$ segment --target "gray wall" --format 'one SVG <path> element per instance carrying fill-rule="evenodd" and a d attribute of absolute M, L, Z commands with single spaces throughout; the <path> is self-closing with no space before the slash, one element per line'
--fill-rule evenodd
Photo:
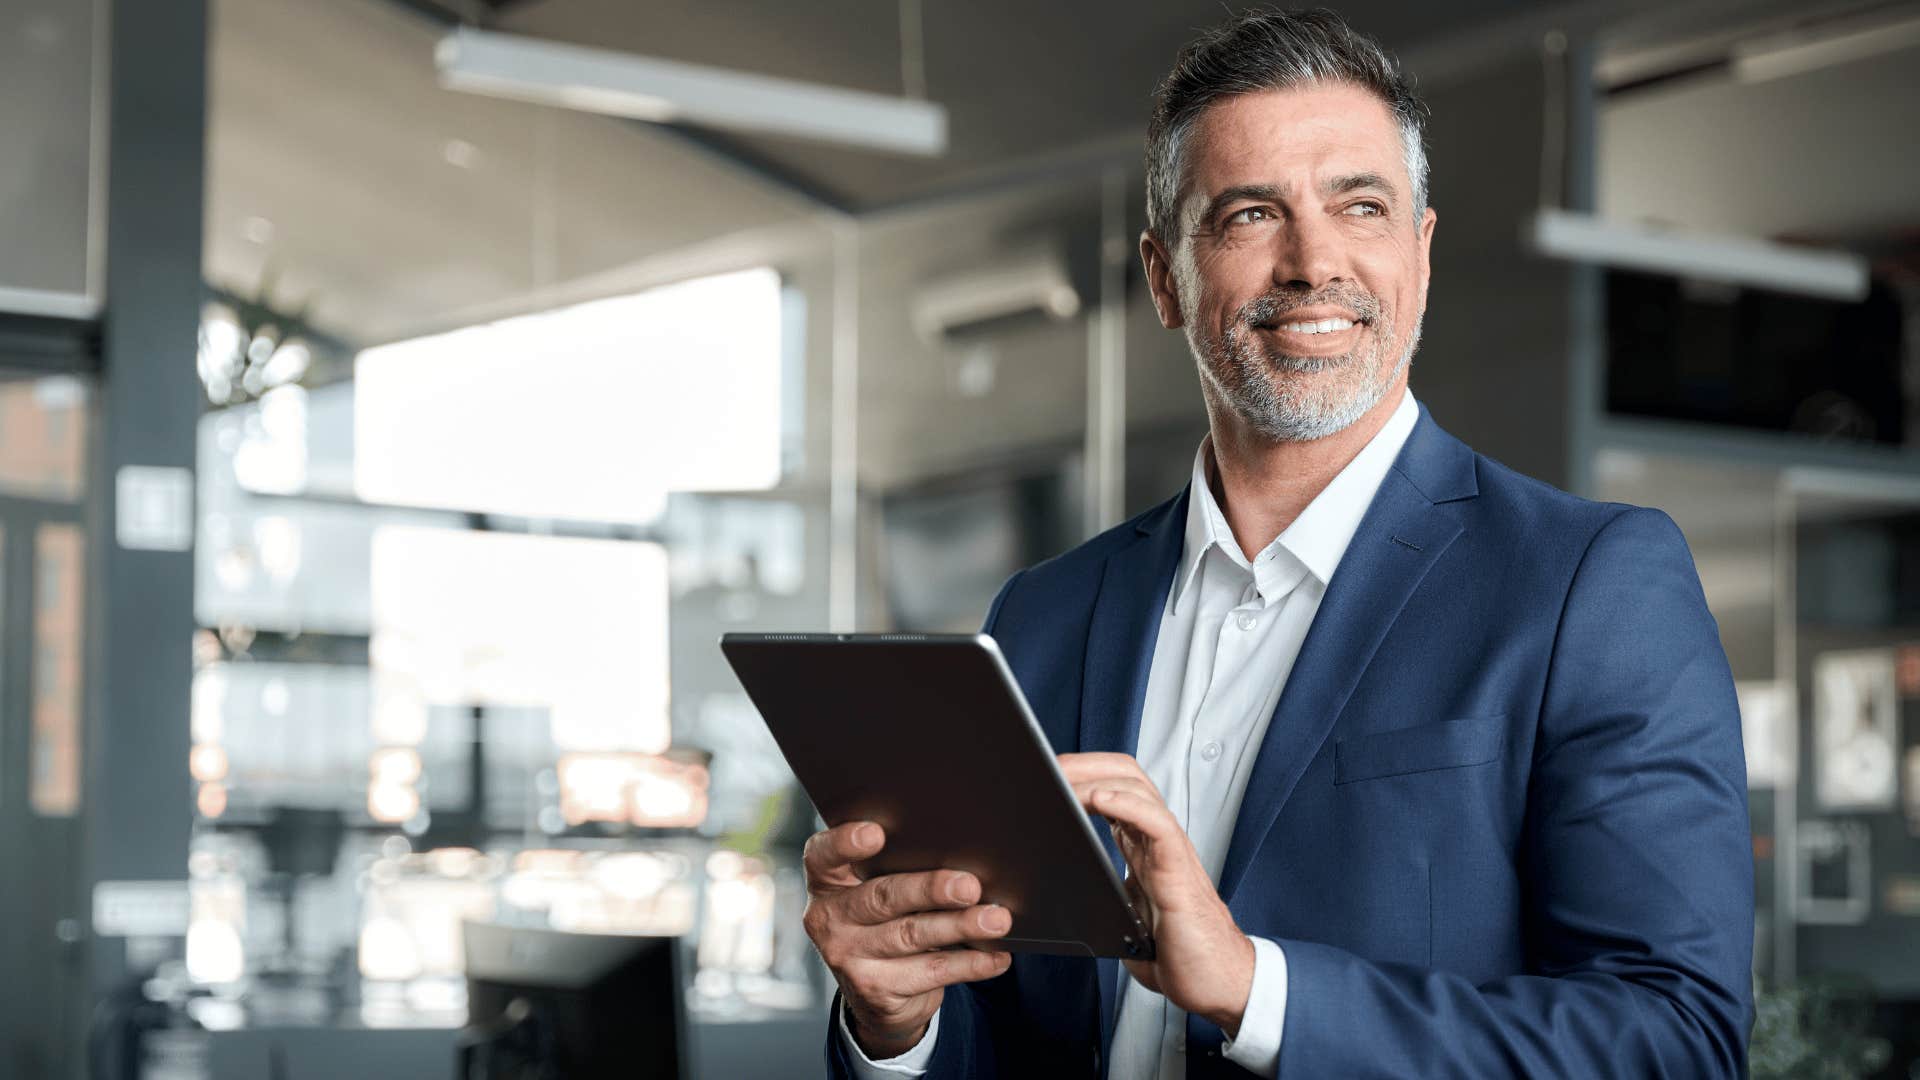
<path fill-rule="evenodd" d="M 1432 253 L 1432 277 L 1423 343 L 1412 370 L 1411 386 L 1439 423 L 1476 449 L 1524 473 L 1564 487 L 1572 483 L 1569 431 L 1571 314 L 1576 276 L 1568 267 L 1523 253 L 1521 231 L 1538 201 L 1543 108 L 1541 61 L 1522 55 L 1426 92 L 1433 114 L 1429 140 L 1432 169 L 1431 202 L 1439 215 Z"/>

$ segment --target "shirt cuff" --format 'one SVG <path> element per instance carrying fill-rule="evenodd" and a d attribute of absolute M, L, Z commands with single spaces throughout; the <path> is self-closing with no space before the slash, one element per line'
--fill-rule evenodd
<path fill-rule="evenodd" d="M 878 1061 L 870 1059 L 852 1036 L 846 1017 L 845 1000 L 841 999 L 837 1014 L 837 1023 L 840 1035 L 848 1052 L 855 1080 L 897 1080 L 902 1077 L 923 1077 L 927 1072 L 933 1055 L 940 1019 L 938 1011 L 934 1014 L 923 1037 L 915 1046 L 898 1056 Z"/>
<path fill-rule="evenodd" d="M 1255 963 L 1252 987 L 1237 1037 L 1223 1042 L 1222 1051 L 1226 1059 L 1260 1076 L 1272 1077 L 1277 1073 L 1288 995 L 1288 969 L 1284 952 L 1275 941 L 1254 936 Z"/>

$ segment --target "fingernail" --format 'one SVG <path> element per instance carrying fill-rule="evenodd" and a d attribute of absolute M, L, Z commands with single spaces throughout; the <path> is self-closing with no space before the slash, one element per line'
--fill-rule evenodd
<path fill-rule="evenodd" d="M 879 830 L 876 825 L 870 823 L 859 826 L 855 829 L 854 836 L 856 843 L 862 847 L 870 847 L 876 845 L 880 839 Z"/>
<path fill-rule="evenodd" d="M 949 901 L 955 903 L 967 903 L 964 888 L 967 878 L 963 875 L 958 875 L 948 880 L 945 890 Z"/>
<path fill-rule="evenodd" d="M 997 905 L 993 905 L 981 914 L 980 920 L 984 930 L 995 933 L 1003 932 L 1010 928 L 1011 922 L 1010 913 L 1004 908 Z"/>

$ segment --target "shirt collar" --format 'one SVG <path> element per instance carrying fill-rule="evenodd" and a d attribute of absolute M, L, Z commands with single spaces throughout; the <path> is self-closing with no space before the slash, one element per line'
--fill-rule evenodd
<path fill-rule="evenodd" d="M 1210 551 L 1217 549 L 1220 554 L 1253 575 L 1262 595 L 1269 599 L 1297 585 L 1301 570 L 1327 586 L 1368 507 L 1418 419 L 1418 406 L 1409 388 L 1382 428 L 1272 543 L 1250 562 L 1242 553 L 1211 490 L 1208 476 L 1212 451 L 1209 436 L 1202 439 L 1192 471 L 1182 559 L 1169 603 L 1176 612 Z"/>

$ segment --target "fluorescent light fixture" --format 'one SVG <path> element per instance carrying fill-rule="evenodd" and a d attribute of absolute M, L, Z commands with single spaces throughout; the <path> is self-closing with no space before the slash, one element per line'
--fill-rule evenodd
<path fill-rule="evenodd" d="M 462 27 L 449 34 L 436 47 L 436 62 L 444 87 L 478 94 L 663 123 L 684 122 L 731 130 L 791 136 L 922 156 L 943 155 L 947 144 L 947 109 L 930 102 Z"/>
<path fill-rule="evenodd" d="M 1707 280 L 1850 302 L 1865 299 L 1870 284 L 1868 260 L 1848 252 L 1800 247 L 1741 236 L 1689 233 L 1641 224 L 1605 221 L 1592 215 L 1557 209 L 1542 209 L 1533 220 L 1530 240 L 1537 253 L 1572 261 Z"/>
<path fill-rule="evenodd" d="M 1731 63 L 1735 77 L 1748 83 L 1792 76 L 1910 48 L 1920 45 L 1920 18 L 1907 18 L 1889 22 L 1879 20 L 1839 32 L 1820 33 L 1796 32 L 1738 44 L 1733 49 Z"/>

